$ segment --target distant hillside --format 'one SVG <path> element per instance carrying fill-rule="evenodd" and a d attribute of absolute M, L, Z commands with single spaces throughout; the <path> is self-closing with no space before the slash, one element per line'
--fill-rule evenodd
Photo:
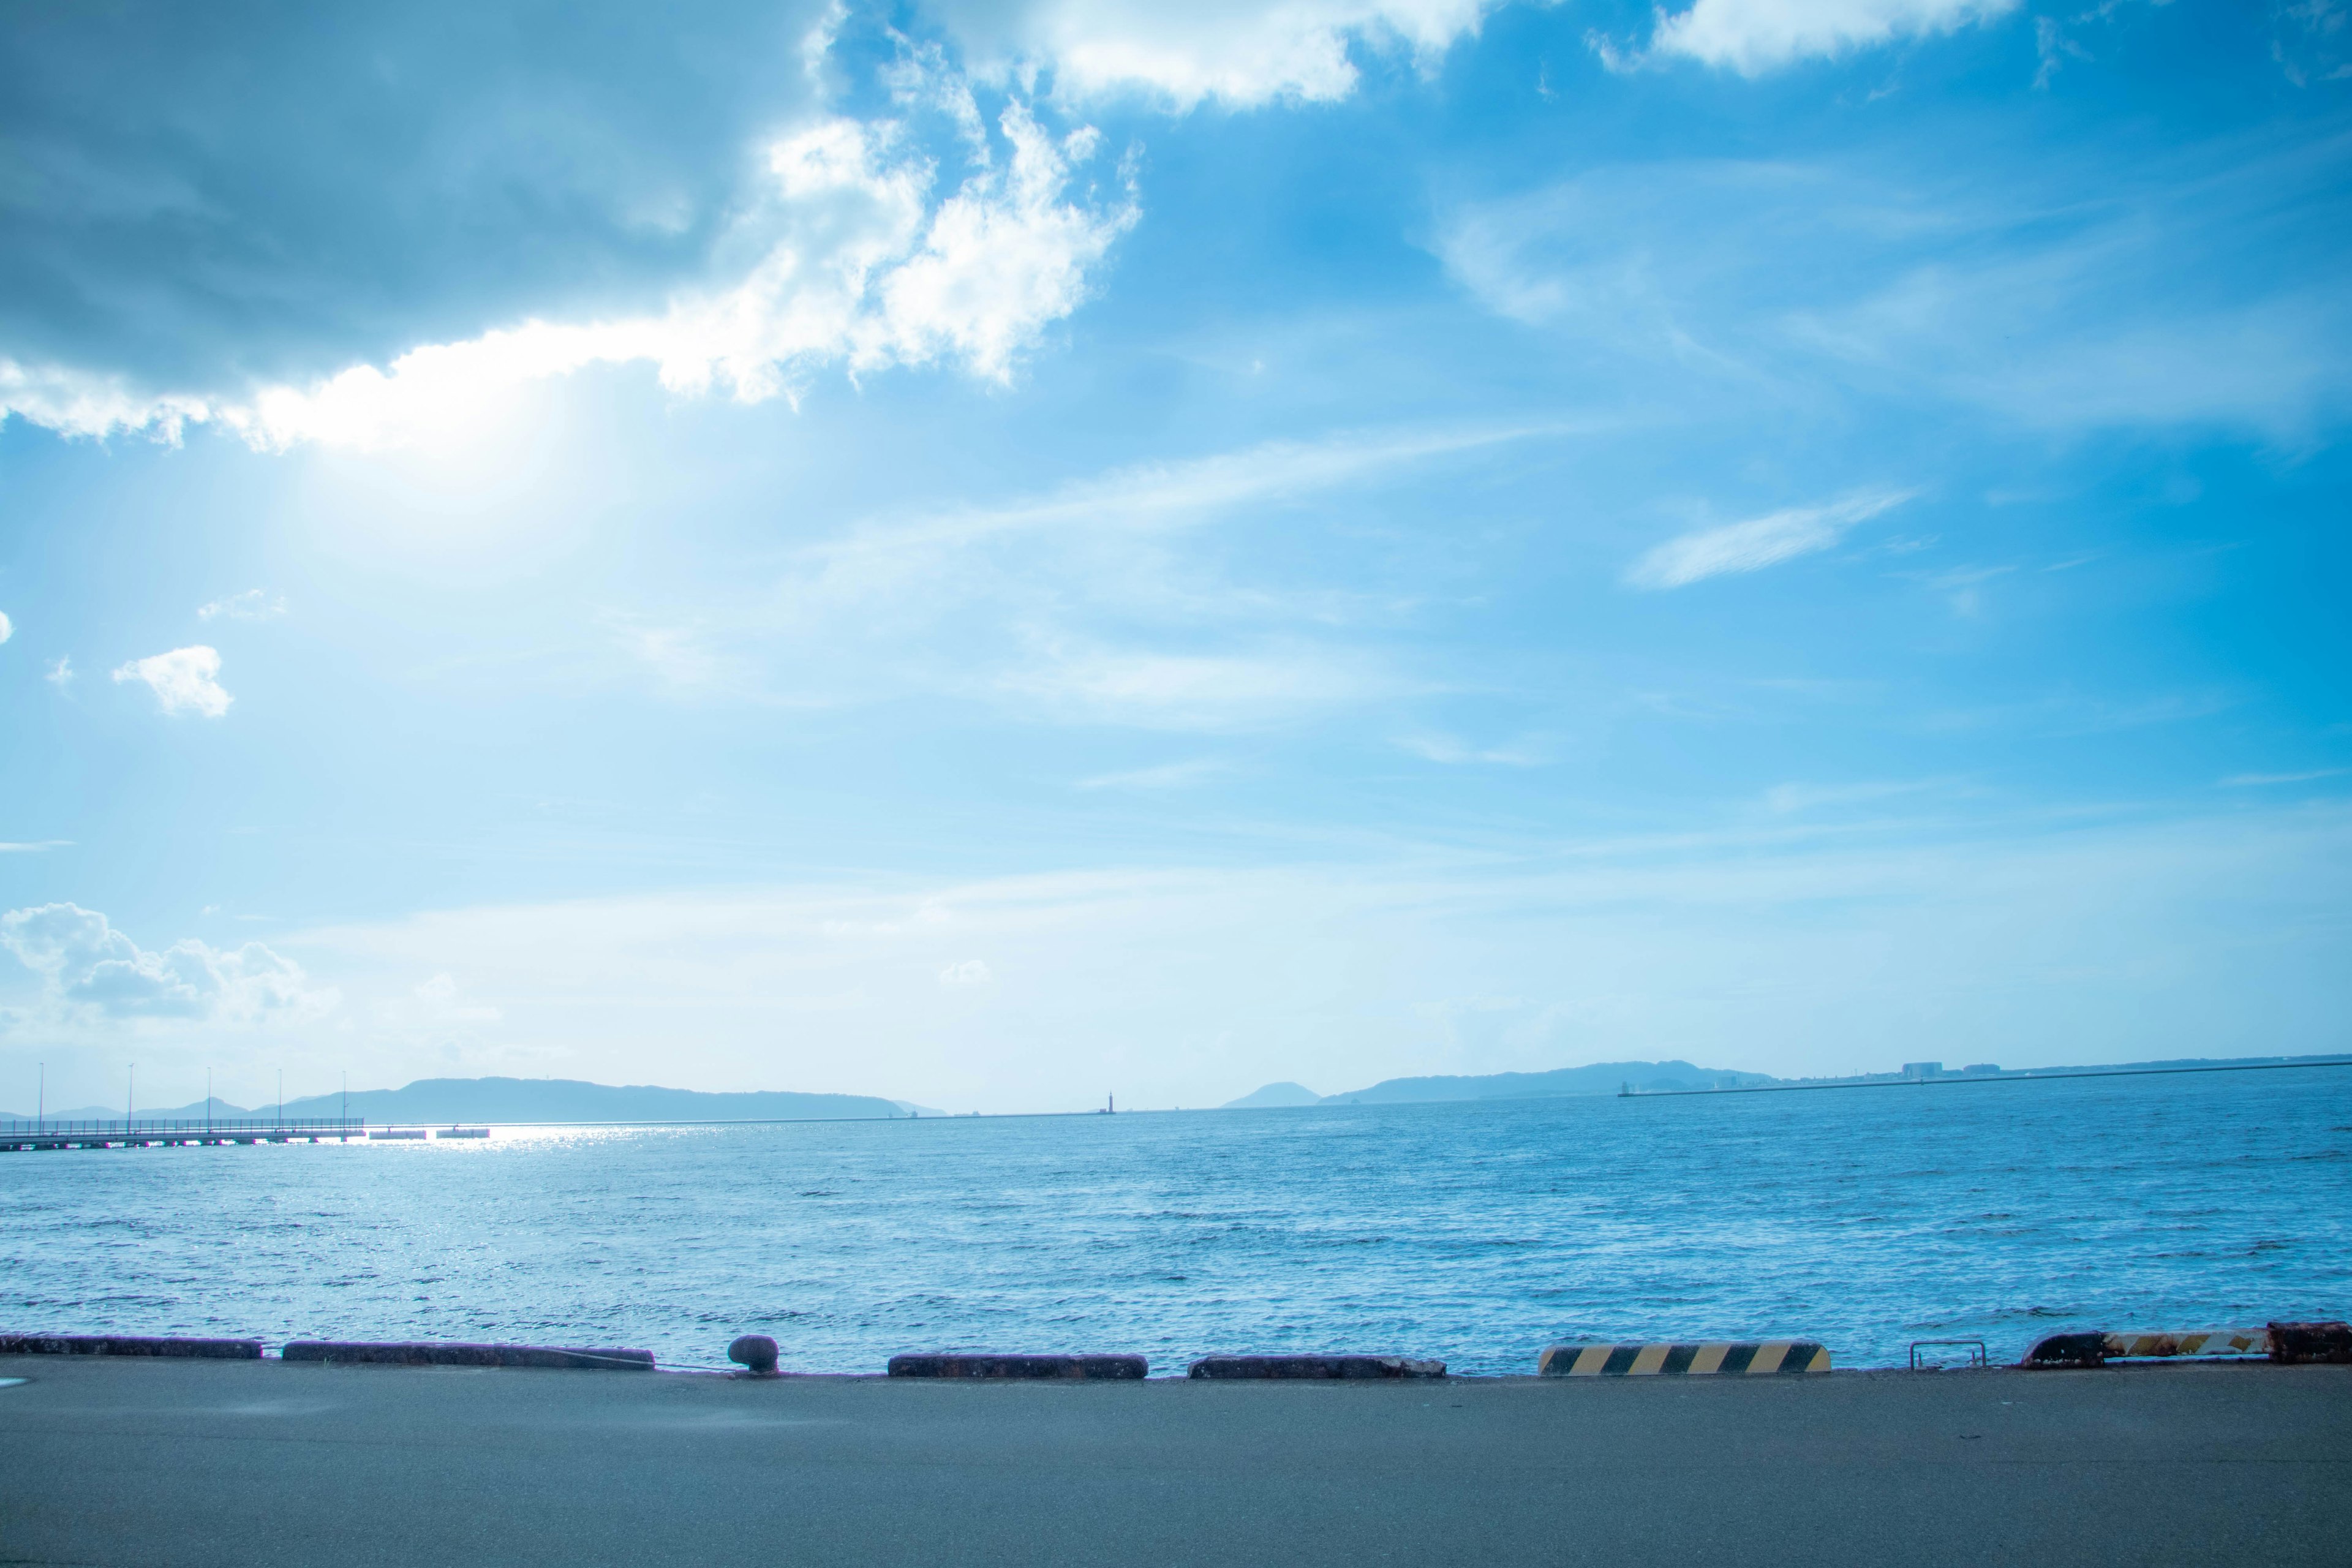
<path fill-rule="evenodd" d="M 1367 1089 L 1324 1097 L 1326 1103 L 1391 1103 L 1515 1099 L 1614 1094 L 1627 1083 L 1636 1089 L 1696 1089 L 1767 1084 L 1777 1081 L 1769 1075 L 1702 1068 L 1684 1060 L 1657 1062 L 1617 1062 L 1531 1073 L 1405 1078 L 1384 1080 Z"/>
<path fill-rule="evenodd" d="M 1627 1083 L 1637 1090 L 1745 1087 L 1780 1082 L 1769 1075 L 1722 1069 L 1704 1069 L 1683 1060 L 1660 1062 L 1614 1062 L 1533 1073 L 1517 1072 L 1479 1076 L 1434 1076 L 1387 1079 L 1363 1089 L 1320 1097 L 1295 1082 L 1274 1082 L 1223 1107 L 1230 1110 L 1328 1104 L 1430 1102 L 1616 1094 Z"/>
<path fill-rule="evenodd" d="M 1312 1105 L 1320 1102 L 1322 1097 L 1295 1082 L 1283 1081 L 1268 1084 L 1250 1094 L 1227 1103 L 1223 1109 L 1276 1108 Z"/>
<path fill-rule="evenodd" d="M 418 1080 L 398 1089 L 355 1091 L 348 1097 L 349 1114 L 373 1121 L 583 1121 L 903 1118 L 908 1112 L 896 1102 L 876 1097 L 779 1091 L 711 1093 L 649 1086 L 615 1087 L 574 1080 L 485 1078 Z M 287 1102 L 289 1118 L 339 1115 L 344 1100 L 331 1094 Z"/>
<path fill-rule="evenodd" d="M 374 1122 L 586 1121 L 866 1119 L 944 1114 L 929 1108 L 868 1096 L 788 1092 L 711 1093 L 648 1086 L 614 1087 L 575 1080 L 488 1078 L 418 1080 L 398 1089 L 353 1090 L 348 1097 L 348 1114 Z M 333 1117 L 343 1113 L 345 1097 L 331 1094 L 287 1100 L 283 1113 L 289 1119 Z M 119 1106 L 50 1108 L 45 1113 L 49 1120 L 116 1120 L 124 1113 Z M 176 1107 L 139 1106 L 136 1115 L 142 1119 L 201 1120 L 207 1114 L 205 1101 Z M 247 1109 L 215 1099 L 209 1114 L 216 1118 L 268 1118 L 278 1113 L 275 1103 Z M 0 1120 L 33 1120 L 33 1114 L 0 1111 Z"/>

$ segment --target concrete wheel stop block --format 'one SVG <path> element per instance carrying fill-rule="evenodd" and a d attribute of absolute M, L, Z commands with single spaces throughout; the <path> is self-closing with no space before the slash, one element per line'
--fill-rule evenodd
<path fill-rule="evenodd" d="M 1200 1379 L 1272 1380 L 1366 1379 L 1426 1379 L 1445 1377 L 1447 1365 L 1442 1361 L 1388 1355 L 1342 1354 L 1293 1354 L 1286 1355 L 1217 1355 L 1200 1358 L 1190 1363 L 1188 1377 Z"/>
<path fill-rule="evenodd" d="M 1053 1380 L 1141 1380 L 1147 1375 L 1147 1359 L 1139 1355 L 1021 1354 L 896 1354 L 887 1363 L 887 1376 L 899 1378 Z"/>
<path fill-rule="evenodd" d="M 656 1366 L 653 1352 L 635 1349 L 551 1347 L 526 1345 L 417 1342 L 335 1342 L 299 1341 L 287 1343 L 281 1356 L 288 1362 L 425 1366 L 436 1365 L 650 1371 Z"/>
<path fill-rule="evenodd" d="M 108 1335 L 0 1334 L 0 1354 L 73 1354 L 242 1360 L 259 1360 L 263 1354 L 260 1340 Z"/>

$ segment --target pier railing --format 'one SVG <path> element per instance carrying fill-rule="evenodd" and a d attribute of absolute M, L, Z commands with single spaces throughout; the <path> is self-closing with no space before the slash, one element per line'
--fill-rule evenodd
<path fill-rule="evenodd" d="M 361 1118 L 278 1118 L 147 1119 L 134 1118 L 108 1120 L 0 1119 L 0 1149 L 71 1146 L 86 1143 L 164 1143 L 286 1142 L 365 1138 L 368 1124 Z"/>

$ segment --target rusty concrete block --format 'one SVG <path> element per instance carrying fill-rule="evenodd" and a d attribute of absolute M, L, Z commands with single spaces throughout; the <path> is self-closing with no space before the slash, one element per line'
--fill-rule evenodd
<path fill-rule="evenodd" d="M 1196 1379 L 1390 1379 L 1444 1377 L 1444 1362 L 1389 1355 L 1338 1354 L 1290 1354 L 1286 1355 L 1227 1355 L 1201 1357 L 1191 1363 L 1187 1375 Z"/>
<path fill-rule="evenodd" d="M 1026 1354 L 897 1354 L 887 1362 L 887 1374 L 892 1377 L 1033 1379 L 1139 1380 L 1147 1375 L 1147 1359 L 1139 1355 Z"/>
<path fill-rule="evenodd" d="M 454 1342 L 289 1342 L 281 1352 L 285 1361 L 353 1364 L 442 1365 L 557 1368 L 589 1370 L 653 1370 L 656 1357 L 649 1350 L 556 1347 Z"/>
<path fill-rule="evenodd" d="M 2276 1322 L 2268 1323 L 2271 1360 L 2284 1363 L 2319 1362 L 2342 1363 L 2352 1363 L 2352 1323 L 2339 1321 Z"/>
<path fill-rule="evenodd" d="M 217 1359 L 260 1359 L 263 1344 L 257 1340 L 106 1335 L 0 1334 L 0 1354 L 83 1354 Z"/>

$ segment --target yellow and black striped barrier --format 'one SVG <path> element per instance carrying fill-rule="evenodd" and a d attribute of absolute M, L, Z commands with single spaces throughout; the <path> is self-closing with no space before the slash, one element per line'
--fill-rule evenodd
<path fill-rule="evenodd" d="M 1538 1373 L 1549 1376 L 1732 1375 L 1800 1374 L 1832 1371 L 1831 1352 L 1816 1341 L 1778 1340 L 1762 1342 L 1710 1342 L 1556 1344 L 1540 1352 Z"/>

